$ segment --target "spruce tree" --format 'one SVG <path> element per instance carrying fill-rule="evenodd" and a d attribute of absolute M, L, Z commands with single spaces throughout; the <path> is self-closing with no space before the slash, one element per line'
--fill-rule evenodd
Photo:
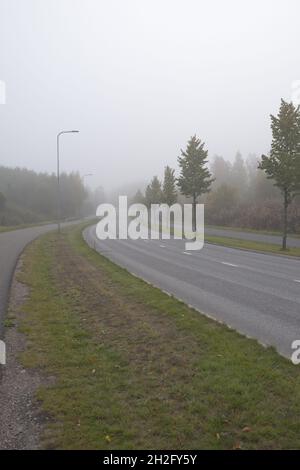
<path fill-rule="evenodd" d="M 146 201 L 146 203 L 150 208 L 151 204 L 160 204 L 162 201 L 162 192 L 161 183 L 158 178 L 157 176 L 154 176 L 150 184 L 147 186 L 145 195 Z"/>
<path fill-rule="evenodd" d="M 198 197 L 210 191 L 211 185 L 214 180 L 207 166 L 208 151 L 204 149 L 205 143 L 203 142 L 194 135 L 188 142 L 187 147 L 185 151 L 181 150 L 181 155 L 178 159 L 181 172 L 177 182 L 182 194 L 193 199 L 193 228 L 195 231 L 196 225 L 196 208 Z"/>
<path fill-rule="evenodd" d="M 300 192 L 300 106 L 296 107 L 293 103 L 288 103 L 281 99 L 281 106 L 277 117 L 271 115 L 271 119 L 272 141 L 270 155 L 262 155 L 258 168 L 264 170 L 268 179 L 274 179 L 274 185 L 280 189 L 283 196 L 283 230 L 282 249 L 286 251 L 287 245 L 288 217 L 288 208 L 294 197 Z"/>
<path fill-rule="evenodd" d="M 131 201 L 132 204 L 144 204 L 145 202 L 145 197 L 140 189 L 138 189 L 138 190 L 133 197 Z"/>
<path fill-rule="evenodd" d="M 163 191 L 163 202 L 169 205 L 170 206 L 176 203 L 177 199 L 176 182 L 175 174 L 175 170 L 171 168 L 167 166 L 166 165 L 164 174 Z"/>

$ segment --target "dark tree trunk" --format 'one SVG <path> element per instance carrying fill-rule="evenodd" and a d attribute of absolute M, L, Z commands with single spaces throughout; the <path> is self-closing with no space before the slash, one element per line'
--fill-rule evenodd
<path fill-rule="evenodd" d="M 286 191 L 285 190 L 284 197 L 284 204 L 283 223 L 283 233 L 282 246 L 282 250 L 286 250 L 287 248 L 287 239 L 288 221 L 288 195 Z"/>
<path fill-rule="evenodd" d="M 192 226 L 194 233 L 196 230 L 196 211 L 197 201 L 197 197 L 194 193 L 193 198 L 192 215 Z"/>

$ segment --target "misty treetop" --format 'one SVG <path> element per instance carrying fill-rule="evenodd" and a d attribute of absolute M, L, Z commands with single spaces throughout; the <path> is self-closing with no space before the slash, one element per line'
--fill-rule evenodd
<path fill-rule="evenodd" d="M 152 203 L 153 204 L 159 204 L 161 203 L 163 198 L 162 193 L 163 195 L 162 190 L 161 183 L 158 178 L 157 176 L 154 176 L 152 180 L 148 186 L 147 186 L 145 194 L 145 200 L 148 207 L 150 207 Z"/>
<path fill-rule="evenodd" d="M 163 202 L 171 206 L 176 203 L 177 199 L 177 192 L 176 183 L 175 170 L 171 168 L 168 166 L 165 167 L 163 186 L 162 193 Z"/>
<path fill-rule="evenodd" d="M 131 204 L 146 204 L 146 202 L 145 197 L 140 189 L 139 188 L 131 199 Z"/>

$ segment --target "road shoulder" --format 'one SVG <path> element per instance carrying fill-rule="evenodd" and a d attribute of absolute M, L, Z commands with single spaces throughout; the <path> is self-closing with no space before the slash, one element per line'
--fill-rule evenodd
<path fill-rule="evenodd" d="M 20 362 L 20 355 L 26 350 L 27 344 L 25 335 L 20 332 L 19 326 L 23 313 L 23 306 L 29 294 L 28 287 L 17 280 L 22 264 L 22 257 L 17 266 L 11 289 L 8 314 L 5 324 L 5 340 L 7 352 L 7 362 L 6 366 L 1 366 L 0 387 L 0 450 L 11 450 L 16 449 L 20 450 L 39 449 L 39 441 L 46 417 L 41 411 L 36 398 L 36 393 L 39 387 L 47 382 L 40 373 L 31 369 L 25 369 Z"/>

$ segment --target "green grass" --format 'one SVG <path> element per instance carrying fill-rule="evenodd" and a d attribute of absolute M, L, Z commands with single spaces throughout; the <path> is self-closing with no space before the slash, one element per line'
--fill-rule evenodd
<path fill-rule="evenodd" d="M 10 316 L 11 317 L 7 317 L 4 321 L 3 324 L 5 328 L 13 328 L 15 326 L 14 317 Z"/>
<path fill-rule="evenodd" d="M 26 334 L 28 347 L 22 356 L 23 366 L 37 369 L 52 380 L 37 392 L 42 409 L 51 418 L 43 436 L 43 447 L 63 449 L 165 449 L 211 449 L 300 448 L 300 370 L 270 348 L 265 349 L 253 340 L 247 339 L 226 327 L 207 318 L 168 295 L 140 280 L 93 251 L 83 241 L 80 227 L 66 230 L 63 235 L 49 234 L 36 241 L 26 250 L 21 278 L 29 287 L 30 293 L 18 318 L 21 330 Z"/>
<path fill-rule="evenodd" d="M 220 245 L 229 247 L 242 249 L 275 254 L 292 256 L 296 257 L 300 257 L 300 248 L 292 247 L 284 251 L 283 252 L 278 245 L 241 239 L 226 237 L 213 236 L 205 235 L 205 242 Z"/>
<path fill-rule="evenodd" d="M 230 226 L 207 225 L 206 225 L 206 228 L 217 229 L 231 231 L 238 231 L 250 233 L 262 234 L 278 236 L 282 236 L 282 231 L 278 230 L 263 230 L 247 228 Z M 288 237 L 296 238 L 300 238 L 300 234 L 298 233 L 290 233 L 289 232 Z"/>

